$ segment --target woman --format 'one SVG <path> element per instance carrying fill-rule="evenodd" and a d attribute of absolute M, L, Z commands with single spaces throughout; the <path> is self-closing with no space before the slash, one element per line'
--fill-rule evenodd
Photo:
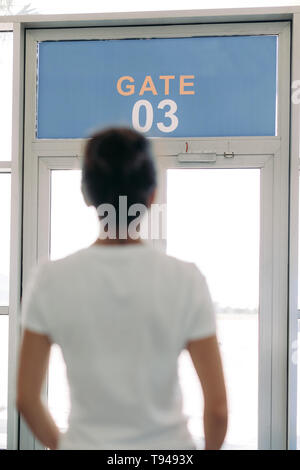
<path fill-rule="evenodd" d="M 22 306 L 23 337 L 20 354 L 17 397 L 18 408 L 34 434 L 49 449 L 195 449 L 195 444 L 187 428 L 186 418 L 183 413 L 177 370 L 178 356 L 185 347 L 189 351 L 203 389 L 205 409 L 204 413 L 205 449 L 219 449 L 224 439 L 227 423 L 227 411 L 225 387 L 217 340 L 214 311 L 205 278 L 193 263 L 184 262 L 159 252 L 129 230 L 132 217 L 126 220 L 119 207 L 119 196 L 127 196 L 127 205 L 140 204 L 150 207 L 155 197 L 156 181 L 155 165 L 145 138 L 137 132 L 127 129 L 110 129 L 94 135 L 87 143 L 83 162 L 82 189 L 86 203 L 97 208 L 100 221 L 100 235 L 93 245 L 60 260 L 42 263 L 37 269 L 25 293 Z M 54 342 L 61 347 L 66 365 L 70 390 L 71 408 L 68 431 L 64 435 L 60 433 L 41 397 L 41 391 L 48 365 L 50 349 Z M 114 207 L 116 217 L 107 217 L 109 207 Z"/>

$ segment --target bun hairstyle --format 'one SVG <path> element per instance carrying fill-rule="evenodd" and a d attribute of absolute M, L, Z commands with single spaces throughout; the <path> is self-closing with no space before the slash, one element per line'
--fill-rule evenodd
<path fill-rule="evenodd" d="M 85 148 L 82 175 L 82 191 L 87 202 L 97 208 L 101 204 L 112 204 L 118 213 L 119 196 L 127 196 L 127 206 L 137 203 L 147 205 L 149 197 L 156 186 L 156 170 L 154 160 L 150 150 L 148 140 L 142 135 L 134 130 L 127 128 L 111 128 L 106 130 L 95 133 L 89 139 Z"/>

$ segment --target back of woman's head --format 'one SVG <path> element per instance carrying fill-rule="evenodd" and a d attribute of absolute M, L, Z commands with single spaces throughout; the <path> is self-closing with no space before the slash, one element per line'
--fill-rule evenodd
<path fill-rule="evenodd" d="M 132 129 L 122 128 L 113 128 L 95 133 L 88 141 L 85 149 L 82 176 L 82 189 L 86 199 L 89 203 L 97 208 L 102 204 L 113 204 L 117 211 L 119 200 L 119 196 L 127 196 L 127 203 L 128 207 L 133 204 L 143 204 L 147 206 L 149 198 L 156 187 L 156 172 L 154 160 L 151 153 L 148 140 L 142 135 Z"/>

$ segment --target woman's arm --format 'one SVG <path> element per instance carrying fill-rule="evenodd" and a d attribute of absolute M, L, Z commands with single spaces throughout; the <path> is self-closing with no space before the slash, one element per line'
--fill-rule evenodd
<path fill-rule="evenodd" d="M 225 438 L 227 427 L 227 403 L 226 392 L 221 359 L 216 336 L 212 336 L 204 339 L 190 341 L 187 346 L 189 352 L 201 383 L 204 397 L 204 418 L 205 450 L 215 450 L 220 449 Z"/>
<path fill-rule="evenodd" d="M 41 443 L 46 447 L 54 450 L 58 447 L 59 431 L 55 423 L 48 410 L 43 403 L 41 397 L 41 391 L 48 367 L 51 344 L 47 336 L 35 333 L 25 329 L 23 337 L 20 354 L 17 387 L 17 407 L 31 430 Z"/>

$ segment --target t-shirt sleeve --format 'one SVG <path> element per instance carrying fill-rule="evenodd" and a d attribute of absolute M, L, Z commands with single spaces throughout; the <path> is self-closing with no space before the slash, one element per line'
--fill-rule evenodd
<path fill-rule="evenodd" d="M 27 329 L 37 333 L 46 335 L 50 337 L 50 334 L 45 307 L 43 303 L 43 290 L 45 289 L 46 281 L 45 276 L 46 274 L 45 263 L 44 263 L 34 268 L 26 285 L 23 293 L 21 305 L 21 325 L 23 330 Z"/>
<path fill-rule="evenodd" d="M 188 312 L 186 312 L 186 319 L 185 342 L 208 337 L 216 334 L 216 319 L 215 310 L 207 283 L 205 276 L 204 276 L 193 262 L 191 265 L 191 279 L 189 293 L 190 293 L 189 306 Z"/>

